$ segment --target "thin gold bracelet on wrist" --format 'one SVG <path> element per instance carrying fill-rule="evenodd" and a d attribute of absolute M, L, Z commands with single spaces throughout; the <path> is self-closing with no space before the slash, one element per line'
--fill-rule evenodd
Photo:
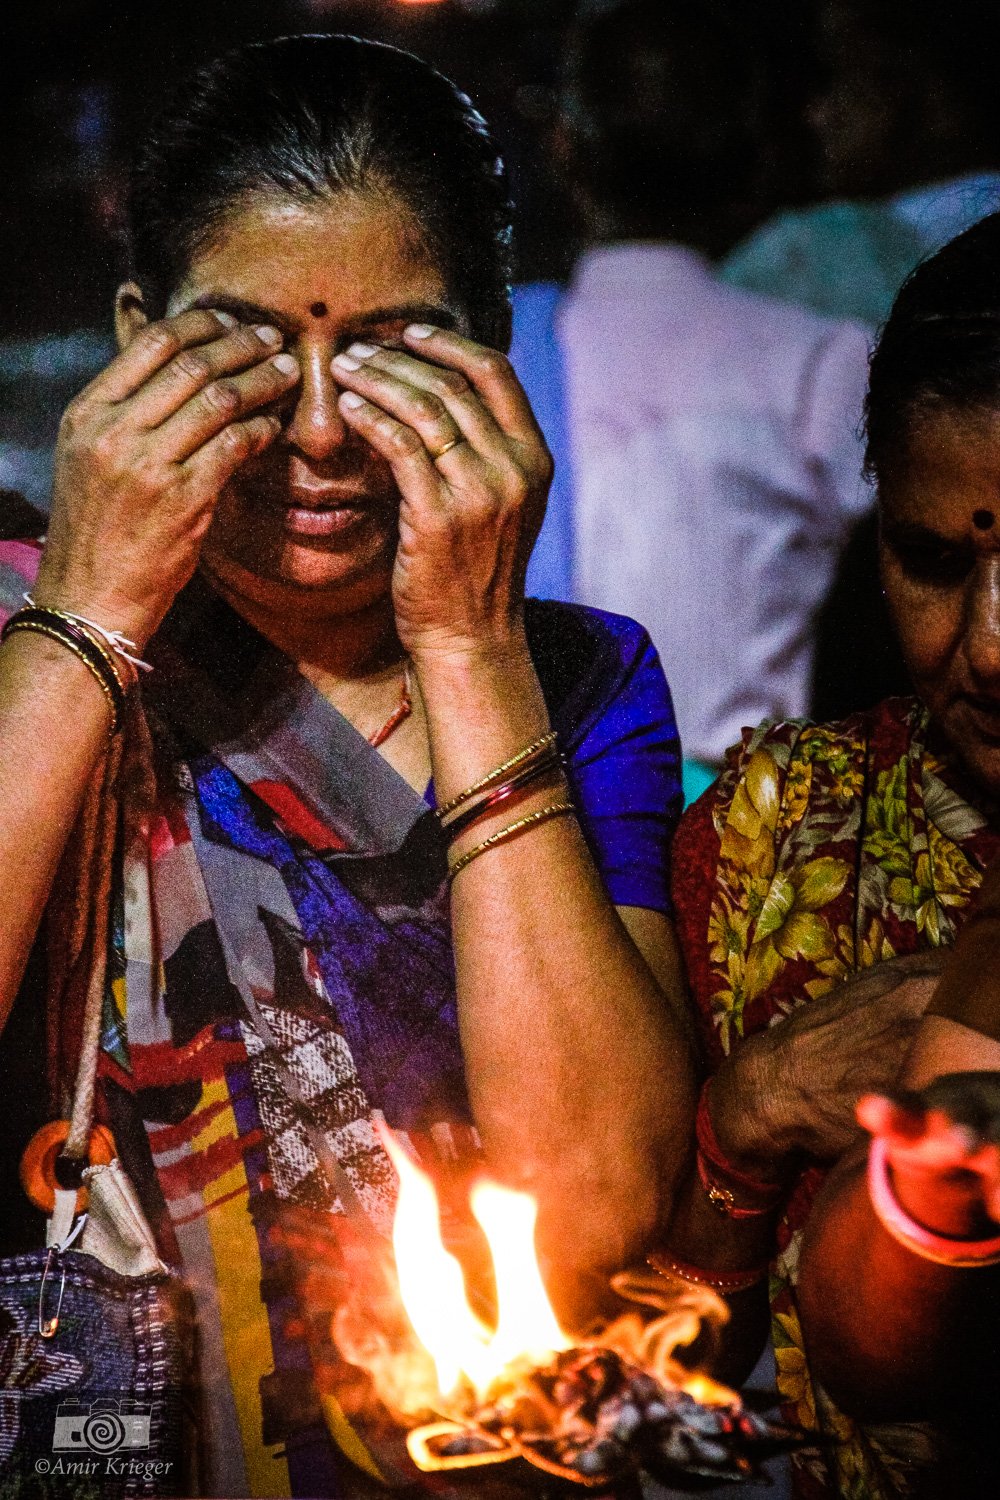
<path fill-rule="evenodd" d="M 5 638 L 13 634 L 26 632 L 44 635 L 69 651 L 82 662 L 100 687 L 107 701 L 111 716 L 109 731 L 109 739 L 113 739 L 121 726 L 119 707 L 114 694 L 101 670 L 82 648 L 57 629 L 50 627 L 39 621 L 12 619 L 5 628 L 4 633 Z"/>
<path fill-rule="evenodd" d="M 546 733 L 524 748 L 511 758 L 485 775 L 469 787 L 436 809 L 436 814 L 439 821 L 478 793 L 492 786 L 510 772 L 520 767 L 523 763 L 547 749 L 556 742 L 557 734 L 554 730 Z"/>
<path fill-rule="evenodd" d="M 575 813 L 576 807 L 570 800 L 551 804 L 524 817 L 490 835 L 479 844 L 462 854 L 449 869 L 447 878 L 451 883 L 460 872 L 475 859 L 490 849 L 504 843 L 530 828 L 555 817 Z"/>
<path fill-rule="evenodd" d="M 31 605 L 30 608 L 65 622 L 82 631 L 100 654 L 117 681 L 123 693 L 127 692 L 138 679 L 138 673 L 134 667 L 129 664 L 129 658 L 124 657 L 108 644 L 106 636 L 98 633 L 95 627 L 81 617 L 66 611 L 48 606 Z M 125 666 L 124 674 L 122 668 L 123 662 Z"/>

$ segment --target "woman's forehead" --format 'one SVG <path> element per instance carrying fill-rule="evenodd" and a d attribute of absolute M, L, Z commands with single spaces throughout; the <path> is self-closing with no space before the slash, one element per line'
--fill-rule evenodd
<path fill-rule="evenodd" d="M 210 241 L 195 253 L 183 280 L 170 299 L 167 311 L 172 314 L 190 306 L 227 304 L 222 310 L 236 310 L 232 304 L 243 303 L 253 316 L 263 312 L 280 325 L 305 326 L 319 317 L 334 324 L 352 323 L 380 310 L 415 307 L 428 311 L 449 308 L 443 272 L 435 262 L 409 209 L 390 194 L 339 193 L 326 198 L 301 201 L 273 196 L 250 199 L 235 209 L 219 223 Z"/>
<path fill-rule="evenodd" d="M 984 517 L 1000 513 L 1000 408 L 983 407 L 967 410 L 941 409 L 921 414 L 911 425 L 901 444 L 897 462 L 880 475 L 879 493 L 885 515 L 913 521 L 944 533 L 973 529 L 979 531 L 991 530 Z"/>

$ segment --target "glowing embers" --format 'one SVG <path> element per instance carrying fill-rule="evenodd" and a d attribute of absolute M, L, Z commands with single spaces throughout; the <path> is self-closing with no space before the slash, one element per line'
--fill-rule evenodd
<path fill-rule="evenodd" d="M 489 1246 L 496 1292 L 496 1313 L 489 1323 L 470 1306 L 462 1266 L 442 1241 L 438 1201 L 432 1182 L 385 1131 L 382 1139 L 401 1179 L 393 1233 L 399 1294 L 414 1336 L 408 1342 L 371 1336 L 351 1337 L 358 1316 L 337 1319 L 334 1335 L 345 1357 L 369 1370 L 380 1398 L 406 1428 L 408 1453 L 422 1471 L 463 1470 L 517 1460 L 573 1485 L 597 1488 L 632 1480 L 641 1470 L 666 1479 L 682 1474 L 736 1480 L 757 1474 L 761 1460 L 799 1441 L 797 1435 L 746 1409 L 737 1393 L 678 1363 L 674 1351 L 719 1328 L 728 1316 L 725 1304 L 710 1290 L 645 1270 L 614 1277 L 613 1287 L 625 1300 L 654 1309 L 659 1315 L 626 1313 L 590 1339 L 573 1342 L 560 1328 L 546 1295 L 534 1250 L 535 1204 L 530 1198 L 483 1181 L 473 1189 L 469 1204 Z"/>

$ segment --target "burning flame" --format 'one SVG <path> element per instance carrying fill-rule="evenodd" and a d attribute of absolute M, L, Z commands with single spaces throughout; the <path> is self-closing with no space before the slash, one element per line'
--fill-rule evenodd
<path fill-rule="evenodd" d="M 387 1129 L 379 1133 L 399 1177 L 399 1193 L 392 1235 L 401 1300 L 416 1335 L 433 1358 L 440 1393 L 447 1398 L 466 1377 L 481 1398 L 506 1367 L 521 1358 L 540 1364 L 571 1345 L 559 1326 L 544 1288 L 533 1247 L 537 1205 L 529 1196 L 484 1181 L 474 1188 L 470 1201 L 473 1214 L 486 1236 L 494 1263 L 498 1308 L 497 1329 L 491 1333 L 468 1305 L 461 1265 L 441 1241 L 437 1196 L 430 1178 L 416 1166 Z"/>
<path fill-rule="evenodd" d="M 795 1437 L 744 1408 L 738 1395 L 675 1357 L 675 1350 L 713 1334 L 729 1316 L 724 1303 L 708 1288 L 643 1267 L 613 1275 L 610 1286 L 636 1311 L 625 1311 L 599 1332 L 573 1343 L 561 1329 L 546 1294 L 534 1249 L 537 1206 L 530 1197 L 481 1180 L 468 1200 L 492 1256 L 496 1298 L 495 1328 L 487 1327 L 467 1299 L 463 1266 L 444 1244 L 435 1186 L 384 1126 L 378 1132 L 400 1181 L 392 1235 L 396 1275 L 378 1280 L 379 1292 L 347 1299 L 334 1313 L 334 1337 L 343 1356 L 370 1373 L 380 1400 L 406 1432 L 406 1448 L 415 1466 L 426 1472 L 475 1468 L 523 1458 L 536 1470 L 583 1487 L 600 1488 L 649 1466 L 650 1471 L 737 1478 L 758 1472 L 759 1452 Z"/>

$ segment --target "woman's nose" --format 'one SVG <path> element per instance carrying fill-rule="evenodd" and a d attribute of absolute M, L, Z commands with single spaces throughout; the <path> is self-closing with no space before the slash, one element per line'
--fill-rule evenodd
<path fill-rule="evenodd" d="M 340 413 L 337 401 L 340 392 L 330 370 L 331 349 L 315 347 L 297 349 L 302 375 L 297 401 L 286 430 L 287 441 L 308 457 L 317 461 L 327 458 L 343 444 L 349 430 Z"/>
<path fill-rule="evenodd" d="M 972 675 L 978 684 L 995 686 L 1000 683 L 1000 555 L 991 553 L 977 562 L 971 578 L 971 589 L 967 599 L 964 650 Z"/>

